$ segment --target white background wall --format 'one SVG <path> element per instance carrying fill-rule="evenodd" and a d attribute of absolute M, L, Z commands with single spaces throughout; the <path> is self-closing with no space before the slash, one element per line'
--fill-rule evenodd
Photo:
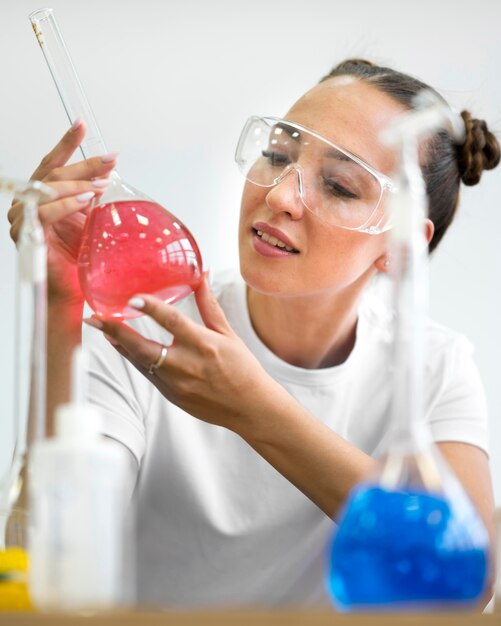
<path fill-rule="evenodd" d="M 109 149 L 121 151 L 119 170 L 125 179 L 167 207 L 188 224 L 200 244 L 206 263 L 217 269 L 237 264 L 236 232 L 241 181 L 232 160 L 236 140 L 243 122 L 251 114 L 283 114 L 294 100 L 339 61 L 350 56 L 364 56 L 418 76 L 441 91 L 457 109 L 467 108 L 501 132 L 501 36 L 501 3 L 497 0 L 480 0 L 468 5 L 460 0 L 421 0 L 410 3 L 394 0 L 338 2 L 334 0 L 212 0 L 55 0 L 51 1 Z M 501 272 L 501 169 L 487 174 L 479 187 L 464 189 L 460 214 L 432 262 L 432 313 L 437 320 L 466 334 L 476 346 L 476 358 L 486 387 L 491 418 L 492 466 L 497 504 L 501 505 L 501 376 L 497 358 L 501 343 L 499 283 Z M 25 178 L 69 125 L 28 20 L 28 13 L 40 7 L 36 0 L 0 0 L 2 35 L 0 39 L 0 172 Z M 0 224 L 0 468 L 9 448 L 13 407 L 14 293 L 15 255 L 4 216 Z M 1 196 L 2 216 L 11 200 Z"/>

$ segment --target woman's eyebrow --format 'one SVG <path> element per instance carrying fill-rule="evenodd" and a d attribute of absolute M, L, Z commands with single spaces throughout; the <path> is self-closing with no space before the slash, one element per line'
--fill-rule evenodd
<path fill-rule="evenodd" d="M 362 166 L 354 159 L 359 159 L 362 163 L 367 164 L 367 162 L 360 156 L 355 153 L 351 153 L 347 154 L 336 148 L 332 147 L 325 155 L 327 158 L 331 158 L 344 161 L 352 161 L 356 164 Z"/>
<path fill-rule="evenodd" d="M 336 159 L 345 161 L 349 161 L 352 160 L 350 157 L 339 150 L 334 148 L 332 148 L 324 155 L 328 158 Z"/>
<path fill-rule="evenodd" d="M 279 130 L 283 130 L 290 137 L 299 143 L 301 140 L 301 132 L 294 128 L 288 125 L 277 122 L 273 127 L 273 131 Z"/>
<path fill-rule="evenodd" d="M 356 162 L 351 155 L 364 163 L 367 163 L 362 157 L 354 153 L 346 154 L 341 150 L 332 146 L 331 146 L 329 150 L 325 155 L 328 158 L 336 159 L 342 161 L 348 162 L 351 161 Z M 272 133 L 281 134 L 275 131 L 283 131 L 296 142 L 300 143 L 302 140 L 301 132 L 297 129 L 285 123 L 277 122 L 272 128 Z"/>

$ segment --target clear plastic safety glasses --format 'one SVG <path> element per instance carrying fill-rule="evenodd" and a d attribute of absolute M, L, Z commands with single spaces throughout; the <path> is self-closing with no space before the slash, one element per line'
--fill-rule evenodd
<path fill-rule="evenodd" d="M 262 187 L 273 187 L 290 175 L 297 175 L 298 192 L 303 204 L 325 222 L 341 228 L 373 234 L 378 234 L 390 228 L 389 219 L 382 201 L 386 190 L 391 190 L 393 185 L 390 179 L 373 168 L 359 157 L 309 129 L 295 123 L 275 117 L 262 117 L 252 116 L 247 121 L 242 132 L 236 149 L 235 160 L 240 170 L 248 181 Z"/>

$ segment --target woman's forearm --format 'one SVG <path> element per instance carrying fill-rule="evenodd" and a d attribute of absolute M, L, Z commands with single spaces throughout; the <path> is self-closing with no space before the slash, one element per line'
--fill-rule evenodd
<path fill-rule="evenodd" d="M 152 296 L 142 294 L 132 304 L 173 335 L 174 340 L 162 365 L 154 370 L 155 387 L 169 400 L 188 413 L 206 422 L 227 428 L 240 436 L 285 477 L 306 495 L 330 517 L 335 515 L 352 487 L 377 464 L 373 459 L 347 442 L 314 417 L 265 371 L 243 342 L 234 333 L 205 280 L 196 292 L 198 306 L 206 328 L 195 323 L 180 311 Z M 142 336 L 126 325 L 107 319 L 90 319 L 91 324 L 104 332 L 118 351 L 143 373 L 159 358 L 159 344 Z"/>
<path fill-rule="evenodd" d="M 284 390 L 274 392 L 267 407 L 248 421 L 242 422 L 238 432 L 253 448 L 285 477 L 306 495 L 331 518 L 335 517 L 352 487 L 376 468 L 378 462 L 346 441 L 313 416 Z"/>

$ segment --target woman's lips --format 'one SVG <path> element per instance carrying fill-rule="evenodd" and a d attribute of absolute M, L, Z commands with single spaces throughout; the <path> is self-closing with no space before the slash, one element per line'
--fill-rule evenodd
<path fill-rule="evenodd" d="M 284 241 L 275 236 L 255 228 L 253 228 L 253 245 L 255 250 L 262 255 L 270 257 L 281 257 L 295 255 L 299 254 L 299 251 L 285 243 Z"/>
<path fill-rule="evenodd" d="M 263 222 L 256 222 L 252 227 L 255 234 L 263 241 L 274 247 L 285 250 L 290 253 L 299 253 L 299 251 L 287 235 L 280 230 L 269 225 Z"/>

